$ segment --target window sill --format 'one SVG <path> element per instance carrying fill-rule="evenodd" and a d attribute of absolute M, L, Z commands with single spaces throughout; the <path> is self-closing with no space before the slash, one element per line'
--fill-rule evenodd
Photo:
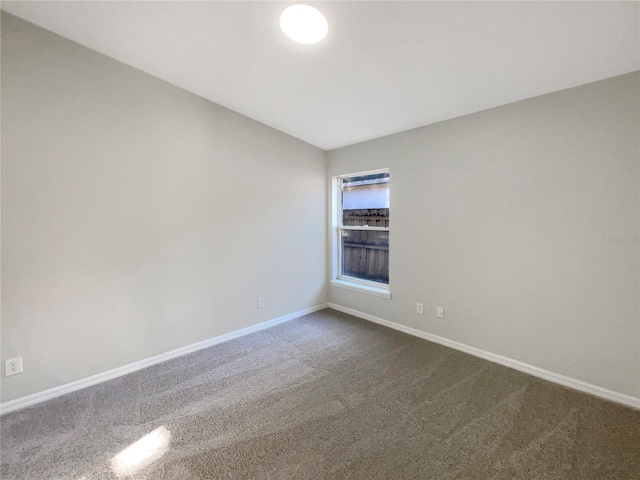
<path fill-rule="evenodd" d="M 352 282 L 341 279 L 335 279 L 330 281 L 332 286 L 338 287 L 387 299 L 391 299 L 391 294 L 388 288 L 378 287 Z"/>

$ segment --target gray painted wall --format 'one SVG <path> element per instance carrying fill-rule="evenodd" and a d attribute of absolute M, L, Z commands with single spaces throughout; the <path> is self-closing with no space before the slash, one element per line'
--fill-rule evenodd
<path fill-rule="evenodd" d="M 4 13 L 2 13 L 2 359 L 23 356 L 25 373 L 7 378 L 2 372 L 2 402 L 7 401 L 322 303 L 326 302 L 325 152 Z M 266 297 L 266 307 L 258 311 L 255 299 Z"/>
<path fill-rule="evenodd" d="M 603 237 L 635 237 L 639 236 L 639 76 L 637 72 L 328 152 L 330 176 L 389 167 L 391 172 L 390 263 L 391 301 L 330 286 L 329 301 L 628 395 L 640 396 L 640 324 L 639 245 L 635 243 L 603 243 Z M 425 303 L 425 316 L 415 314 L 415 302 Z M 436 305 L 445 307 L 445 320 L 435 318 Z"/>
<path fill-rule="evenodd" d="M 2 359 L 22 355 L 26 373 L 1 380 L 3 402 L 270 319 L 326 301 L 326 167 L 323 151 L 3 13 L 2 20 Z M 634 73 L 329 152 L 327 156 L 330 176 L 391 167 L 391 301 L 332 287 L 330 301 L 620 392 L 640 396 L 639 244 L 603 243 L 603 237 L 633 237 L 639 235 L 639 76 Z M 446 307 L 446 320 L 435 319 L 436 304 Z M 415 302 L 425 303 L 425 316 L 415 315 Z M 267 308 L 256 310 L 256 297 L 265 296 Z"/>

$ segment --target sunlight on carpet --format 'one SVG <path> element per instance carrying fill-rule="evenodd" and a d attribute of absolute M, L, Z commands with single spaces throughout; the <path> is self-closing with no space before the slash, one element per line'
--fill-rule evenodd
<path fill-rule="evenodd" d="M 134 474 L 141 469 L 146 467 L 160 458 L 168 451 L 170 442 L 171 434 L 163 425 L 143 437 L 116 455 L 111 462 L 111 467 L 114 473 L 119 477 L 129 476 Z"/>

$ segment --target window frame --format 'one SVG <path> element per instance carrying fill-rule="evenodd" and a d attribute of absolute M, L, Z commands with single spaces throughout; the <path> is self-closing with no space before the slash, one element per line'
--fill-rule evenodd
<path fill-rule="evenodd" d="M 389 168 L 381 169 L 339 175 L 332 177 L 331 242 L 332 273 L 330 284 L 334 286 L 391 300 L 391 277 L 388 283 L 372 281 L 342 274 L 342 252 L 341 243 L 343 230 L 368 231 L 385 231 L 390 233 L 390 227 L 358 226 L 343 226 L 342 196 L 342 179 L 384 173 L 389 174 L 389 186 L 391 177 Z"/>

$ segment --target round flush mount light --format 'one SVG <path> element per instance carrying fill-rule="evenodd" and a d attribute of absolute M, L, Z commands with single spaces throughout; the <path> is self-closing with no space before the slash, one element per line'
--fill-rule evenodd
<path fill-rule="evenodd" d="M 312 44 L 321 41 L 326 35 L 328 31 L 328 24 L 326 19 L 322 13 L 316 9 L 308 5 L 296 4 L 286 8 L 281 15 L 280 20 L 280 25 L 284 33 L 291 39 L 297 42 L 305 44 Z"/>

